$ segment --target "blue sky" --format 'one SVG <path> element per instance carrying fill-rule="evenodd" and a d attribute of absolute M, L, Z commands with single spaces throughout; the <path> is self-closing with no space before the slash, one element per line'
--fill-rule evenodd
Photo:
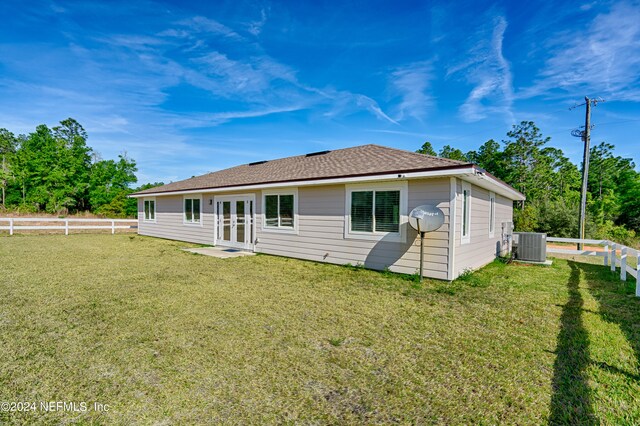
<path fill-rule="evenodd" d="M 640 125 L 640 3 L 628 1 L 536 2 L 417 2 L 403 1 L 281 2 L 236 0 L 228 2 L 94 1 L 4 1 L 0 3 L 0 14 L 5 18 L 0 29 L 0 125 L 18 133 L 29 132 L 42 123 L 52 126 L 66 117 L 76 118 L 89 132 L 89 144 L 105 158 L 114 158 L 124 150 L 139 163 L 139 182 L 160 181 L 168 182 L 248 162 L 372 142 L 414 151 L 427 139 L 438 149 L 447 143 L 466 152 L 491 138 L 502 140 L 513 123 L 531 119 L 576 163 L 581 157 L 582 143 L 569 132 L 584 122 L 584 108 L 568 109 L 587 95 L 607 99 L 593 110 L 593 142 L 607 141 L 616 145 L 618 154 L 638 160 Z"/>

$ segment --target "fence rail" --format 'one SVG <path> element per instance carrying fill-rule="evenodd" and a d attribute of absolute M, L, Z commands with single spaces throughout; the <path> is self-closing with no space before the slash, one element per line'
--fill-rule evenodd
<path fill-rule="evenodd" d="M 110 229 L 113 235 L 117 229 L 137 229 L 138 219 L 108 219 L 74 218 L 29 218 L 9 217 L 7 218 L 0 218 L 0 223 L 8 222 L 8 225 L 0 226 L 0 230 L 8 230 L 10 235 L 14 235 L 14 231 L 27 230 L 64 230 L 67 236 L 70 230 L 97 229 Z M 63 223 L 63 225 L 16 225 L 16 222 L 47 223 Z M 78 225 L 81 223 L 105 223 L 105 225 Z M 136 225 L 120 225 L 125 223 L 134 224 Z"/>
<path fill-rule="evenodd" d="M 627 280 L 627 273 L 636 279 L 636 296 L 640 298 L 640 280 L 637 279 L 640 274 L 640 250 L 626 246 L 622 244 L 607 240 L 580 239 L 548 237 L 546 239 L 547 243 L 559 242 L 562 243 L 580 243 L 600 246 L 602 249 L 579 250 L 573 249 L 566 249 L 555 247 L 547 247 L 547 253 L 570 254 L 574 254 L 590 256 L 598 256 L 603 257 L 603 262 L 605 266 L 609 266 L 612 272 L 620 271 L 620 278 L 623 282 Z M 628 264 L 628 259 L 632 257 L 635 258 L 636 263 L 635 267 Z"/>

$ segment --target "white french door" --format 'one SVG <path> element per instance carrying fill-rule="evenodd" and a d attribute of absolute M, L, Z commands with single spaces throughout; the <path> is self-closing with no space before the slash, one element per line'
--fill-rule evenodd
<path fill-rule="evenodd" d="M 255 198 L 252 196 L 225 196 L 223 197 L 215 197 L 216 213 L 216 245 L 233 247 L 244 249 L 253 249 L 253 244 L 255 232 Z"/>

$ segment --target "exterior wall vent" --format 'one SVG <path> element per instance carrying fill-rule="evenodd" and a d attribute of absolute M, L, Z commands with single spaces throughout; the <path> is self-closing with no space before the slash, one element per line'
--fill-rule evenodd
<path fill-rule="evenodd" d="M 517 247 L 516 250 L 516 258 L 519 260 L 533 262 L 546 262 L 546 233 L 540 233 L 520 232 L 518 233 L 514 233 L 514 242 Z"/>
<path fill-rule="evenodd" d="M 329 150 L 324 150 L 326 151 L 322 151 L 305 154 L 305 157 L 310 157 L 322 155 L 332 152 Z"/>

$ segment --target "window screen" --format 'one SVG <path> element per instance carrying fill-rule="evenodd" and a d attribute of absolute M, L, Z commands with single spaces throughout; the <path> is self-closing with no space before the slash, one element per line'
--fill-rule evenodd
<path fill-rule="evenodd" d="M 294 195 L 279 195 L 279 206 L 280 226 L 285 227 L 294 227 Z"/>
<path fill-rule="evenodd" d="M 278 218 L 278 195 L 268 195 L 265 197 L 266 211 L 266 225 L 268 226 L 277 227 L 279 223 Z"/>
<path fill-rule="evenodd" d="M 351 193 L 351 231 L 362 232 L 373 232 L 373 191 L 355 191 Z"/>
<path fill-rule="evenodd" d="M 400 191 L 375 191 L 375 232 L 399 232 L 399 217 L 400 195 Z"/>

